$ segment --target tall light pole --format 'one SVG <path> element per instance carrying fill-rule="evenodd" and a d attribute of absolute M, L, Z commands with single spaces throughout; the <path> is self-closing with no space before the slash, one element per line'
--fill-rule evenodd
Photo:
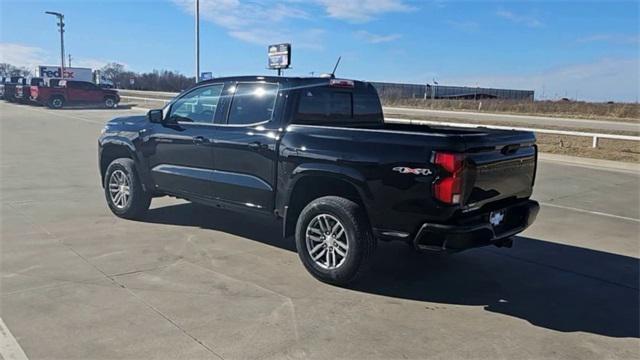
<path fill-rule="evenodd" d="M 61 57 L 61 67 L 60 72 L 61 70 L 60 76 L 63 80 L 64 78 L 64 72 L 65 66 L 64 61 L 65 63 L 64 54 L 64 16 L 62 13 L 46 11 L 45 13 L 51 15 L 56 16 L 58 20 L 58 24 L 60 35 Z"/>
<path fill-rule="evenodd" d="M 199 82 L 200 72 L 200 37 L 199 14 L 199 0 L 195 0 L 195 66 L 196 66 L 195 70 L 196 74 L 195 75 L 196 83 Z"/>

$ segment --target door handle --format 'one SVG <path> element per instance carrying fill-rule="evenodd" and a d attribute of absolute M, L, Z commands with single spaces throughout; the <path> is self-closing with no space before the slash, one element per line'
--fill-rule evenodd
<path fill-rule="evenodd" d="M 250 143 L 249 142 L 248 146 L 251 150 L 258 151 L 263 149 L 267 149 L 267 145 L 257 141 L 255 141 Z"/>
<path fill-rule="evenodd" d="M 193 137 L 193 143 L 197 145 L 199 144 L 203 144 L 209 141 L 204 137 L 202 136 L 195 136 L 197 137 Z"/>

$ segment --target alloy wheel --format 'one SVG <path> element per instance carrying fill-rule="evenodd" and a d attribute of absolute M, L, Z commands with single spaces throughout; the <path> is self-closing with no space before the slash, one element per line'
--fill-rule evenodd
<path fill-rule="evenodd" d="M 128 204 L 130 200 L 130 181 L 128 176 L 121 170 L 115 170 L 110 176 L 108 185 L 109 187 L 109 192 L 111 200 L 114 206 L 119 209 L 124 209 Z"/>
<path fill-rule="evenodd" d="M 330 270 L 338 268 L 345 262 L 349 249 L 349 239 L 342 223 L 334 216 L 327 214 L 321 214 L 314 217 L 309 223 L 306 230 L 306 244 L 308 253 L 315 264 L 324 269 Z"/>

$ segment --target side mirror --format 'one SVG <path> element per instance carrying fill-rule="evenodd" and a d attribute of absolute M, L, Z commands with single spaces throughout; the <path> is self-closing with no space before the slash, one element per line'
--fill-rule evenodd
<path fill-rule="evenodd" d="M 150 122 L 155 123 L 162 123 L 163 119 L 163 111 L 160 109 L 153 109 L 148 111 L 147 116 Z"/>

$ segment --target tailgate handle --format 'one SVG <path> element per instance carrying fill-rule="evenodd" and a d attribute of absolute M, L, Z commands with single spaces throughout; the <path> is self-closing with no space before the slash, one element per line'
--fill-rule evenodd
<path fill-rule="evenodd" d="M 520 144 L 510 144 L 512 145 L 507 145 L 502 148 L 501 153 L 505 155 L 509 155 L 515 153 L 520 148 Z"/>

